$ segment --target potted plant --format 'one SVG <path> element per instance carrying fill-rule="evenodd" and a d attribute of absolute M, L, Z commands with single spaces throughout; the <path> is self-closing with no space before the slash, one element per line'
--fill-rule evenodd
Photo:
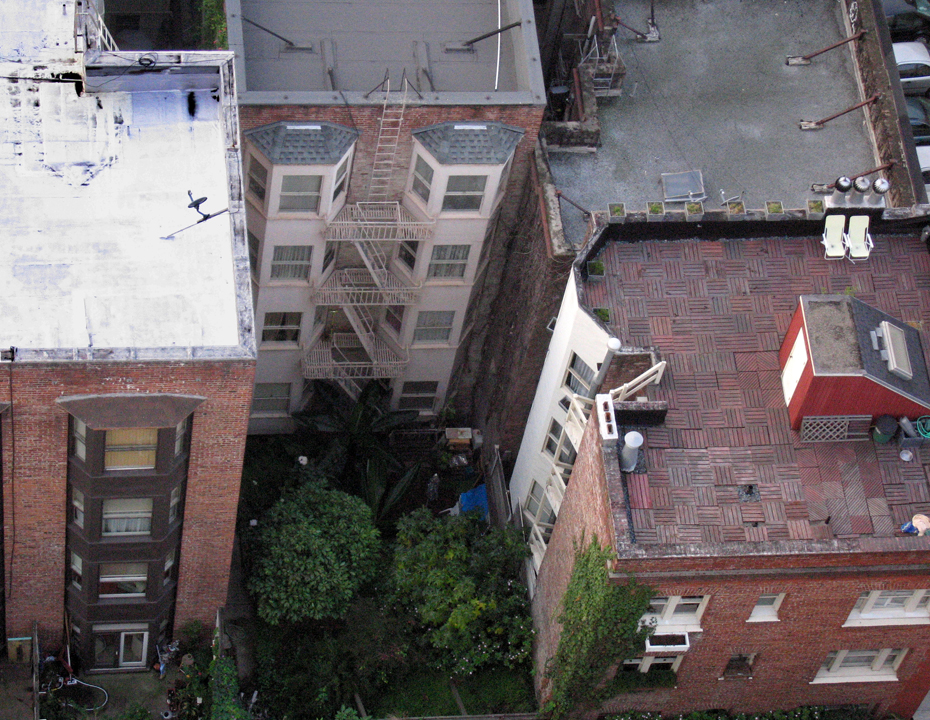
<path fill-rule="evenodd" d="M 625 203 L 608 203 L 608 223 L 620 223 L 624 222 L 626 214 L 625 209 Z"/>
<path fill-rule="evenodd" d="M 588 276 L 589 279 L 599 279 L 604 277 L 605 271 L 604 263 L 600 260 L 595 260 L 587 262 Z"/>
<path fill-rule="evenodd" d="M 729 219 L 742 219 L 746 213 L 745 204 L 740 200 L 732 200 L 727 202 L 727 211 Z"/>
<path fill-rule="evenodd" d="M 771 220 L 780 220 L 785 218 L 785 210 L 782 202 L 778 201 L 766 201 L 765 206 L 765 211 L 766 219 Z"/>
<path fill-rule="evenodd" d="M 647 203 L 647 221 L 660 221 L 664 218 L 665 210 L 664 202 L 660 201 L 652 201 Z"/>
<path fill-rule="evenodd" d="M 604 323 L 610 323 L 610 312 L 609 308 L 598 307 L 593 309 L 594 315 Z"/>
<path fill-rule="evenodd" d="M 807 201 L 807 209 L 808 219 L 814 220 L 818 220 L 823 218 L 825 212 L 824 201 L 820 199 Z"/>
<path fill-rule="evenodd" d="M 703 202 L 697 201 L 690 201 L 685 204 L 686 218 L 689 221 L 700 221 L 704 215 L 704 207 Z"/>

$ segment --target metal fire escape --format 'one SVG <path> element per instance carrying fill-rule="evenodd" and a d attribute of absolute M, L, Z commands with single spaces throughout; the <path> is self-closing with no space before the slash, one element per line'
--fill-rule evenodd
<path fill-rule="evenodd" d="M 418 219 L 398 201 L 391 201 L 395 164 L 407 101 L 408 81 L 402 79 L 403 93 L 393 104 L 387 75 L 383 83 L 384 97 L 378 138 L 374 154 L 366 201 L 346 205 L 327 226 L 323 236 L 327 242 L 350 242 L 357 251 L 364 267 L 337 268 L 314 293 L 312 300 L 317 306 L 333 306 L 341 308 L 354 332 L 325 334 L 323 325 L 318 327 L 303 356 L 303 373 L 307 379 L 333 379 L 353 397 L 357 397 L 366 379 L 396 377 L 402 373 L 409 359 L 407 349 L 378 332 L 377 307 L 382 306 L 406 306 L 418 303 L 421 285 L 403 281 L 389 268 L 394 245 L 403 241 L 418 242 L 431 239 L 433 231 L 433 221 Z"/>

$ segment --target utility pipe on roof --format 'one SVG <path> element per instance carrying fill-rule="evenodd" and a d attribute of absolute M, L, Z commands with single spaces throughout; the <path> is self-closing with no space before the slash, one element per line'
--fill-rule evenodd
<path fill-rule="evenodd" d="M 597 373 L 591 383 L 587 396 L 593 399 L 599 391 L 609 369 L 612 359 L 621 349 L 621 341 L 613 336 L 607 339 L 607 350 L 603 360 Z"/>
<path fill-rule="evenodd" d="M 498 90 L 499 84 L 500 62 L 501 54 L 502 34 L 499 32 L 497 36 L 497 55 L 495 77 L 495 86 L 494 88 L 495 92 Z M 498 8 L 498 28 L 500 31 L 502 20 L 502 0 L 498 0 L 497 6 Z"/>

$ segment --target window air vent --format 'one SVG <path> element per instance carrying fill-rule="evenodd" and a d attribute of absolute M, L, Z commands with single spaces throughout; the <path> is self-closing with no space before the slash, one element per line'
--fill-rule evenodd
<path fill-rule="evenodd" d="M 913 378 L 912 366 L 908 353 L 905 333 L 903 329 L 886 321 L 882 321 L 879 328 L 884 341 L 884 353 L 888 369 L 892 373 L 904 379 L 909 380 Z"/>

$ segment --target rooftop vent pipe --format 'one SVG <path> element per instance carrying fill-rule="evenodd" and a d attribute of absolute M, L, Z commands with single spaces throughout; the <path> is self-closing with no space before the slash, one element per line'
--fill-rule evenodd
<path fill-rule="evenodd" d="M 831 197 L 831 200 L 834 205 L 840 205 L 845 203 L 847 194 L 853 188 L 853 183 L 851 179 L 845 176 L 837 178 L 834 184 L 834 191 Z"/>
<path fill-rule="evenodd" d="M 639 452 L 644 440 L 643 436 L 639 432 L 633 431 L 625 433 L 624 440 L 624 445 L 621 451 L 620 464 L 622 472 L 632 472 L 636 469 L 639 458 Z"/>

